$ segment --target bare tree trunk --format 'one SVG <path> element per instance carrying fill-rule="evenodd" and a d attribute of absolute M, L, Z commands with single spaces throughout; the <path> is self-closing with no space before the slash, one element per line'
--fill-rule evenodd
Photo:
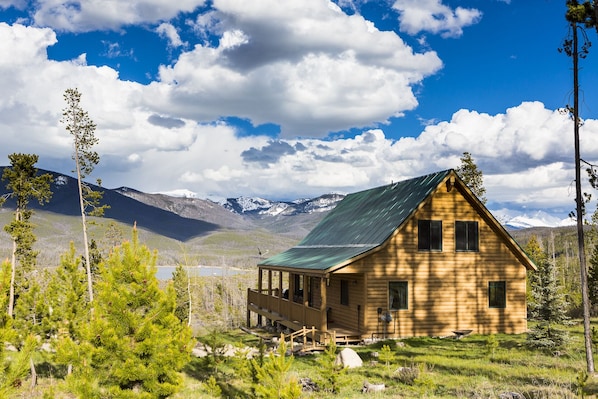
<path fill-rule="evenodd" d="M 192 311 L 192 306 L 191 287 L 191 281 L 190 276 L 188 270 L 187 273 L 187 291 L 189 304 L 188 315 L 188 321 L 187 325 L 191 327 Z"/>
<path fill-rule="evenodd" d="M 595 373 L 592 348 L 590 317 L 590 306 L 588 288 L 583 224 L 583 217 L 584 207 L 581 186 L 581 164 L 580 145 L 579 130 L 580 126 L 579 111 L 579 98 L 578 60 L 579 56 L 578 51 L 578 41 L 577 24 L 572 22 L 573 34 L 573 57 L 574 89 L 574 134 L 575 156 L 576 207 L 578 244 L 580 267 L 580 279 L 582 298 L 583 312 L 584 338 L 586 354 L 587 369 L 588 373 Z"/>
<path fill-rule="evenodd" d="M 37 384 L 37 375 L 33 359 L 33 357 L 30 357 L 30 365 L 31 379 L 31 383 L 30 385 L 33 390 Z"/>
<path fill-rule="evenodd" d="M 14 309 L 15 288 L 16 268 L 16 255 L 17 245 L 16 240 L 13 239 L 13 246 L 11 264 L 11 278 L 9 292 L 9 302 L 7 312 L 8 312 L 8 316 L 12 318 Z"/>
<path fill-rule="evenodd" d="M 79 156 L 76 141 L 75 143 L 75 159 L 76 163 L 79 198 L 81 215 L 83 235 L 84 253 L 86 272 L 87 276 L 88 290 L 89 300 L 90 304 L 93 303 L 93 289 L 91 269 L 90 260 L 89 250 L 89 246 L 87 234 L 87 230 L 85 210 L 85 206 L 84 202 L 81 177 L 81 170 L 79 160 Z"/>
<path fill-rule="evenodd" d="M 14 310 L 15 292 L 16 268 L 16 263 L 17 241 L 13 236 L 13 247 L 11 257 L 11 278 L 9 290 L 9 302 L 7 312 L 9 317 L 13 317 Z M 15 211 L 15 221 L 19 222 L 21 218 L 20 214 L 20 210 L 18 207 Z"/>

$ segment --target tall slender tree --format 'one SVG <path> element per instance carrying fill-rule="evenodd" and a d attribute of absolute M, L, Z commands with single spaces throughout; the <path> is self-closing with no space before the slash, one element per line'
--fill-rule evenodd
<path fill-rule="evenodd" d="M 588 1 L 581 4 L 576 0 L 566 0 L 567 10 L 565 17 L 570 25 L 570 35 L 564 42 L 561 50 L 573 59 L 573 106 L 566 106 L 573 120 L 575 158 L 576 208 L 576 214 L 580 272 L 580 280 L 582 299 L 584 330 L 584 338 L 587 370 L 590 374 L 595 372 L 592 348 L 590 317 L 590 305 L 588 285 L 588 274 L 586 260 L 583 221 L 585 203 L 581 187 L 581 169 L 580 128 L 582 124 L 579 114 L 579 60 L 586 57 L 591 45 L 581 25 L 588 27 L 596 27 L 596 1 L 593 5 Z M 580 49 L 579 42 L 579 34 L 580 28 L 584 39 Z"/>
<path fill-rule="evenodd" d="M 538 267 L 538 271 L 531 278 L 532 300 L 529 305 L 531 318 L 537 321 L 528 334 L 527 342 L 530 347 L 552 351 L 560 349 L 566 341 L 566 332 L 557 327 L 567 321 L 565 302 L 556 278 L 555 265 L 546 252 L 541 246 L 536 236 L 532 236 L 525 248 L 526 252 Z"/>
<path fill-rule="evenodd" d="M 17 272 L 17 260 L 23 268 L 29 269 L 34 265 L 37 254 L 33 249 L 33 245 L 36 239 L 33 233 L 33 226 L 30 220 L 32 213 L 28 206 L 31 199 L 36 199 L 41 204 L 47 203 L 52 195 L 50 188 L 52 177 L 49 173 L 38 175 L 38 169 L 34 166 L 37 162 L 39 157 L 34 154 L 26 154 L 14 153 L 9 156 L 11 166 L 4 169 L 2 180 L 7 182 L 6 188 L 9 192 L 7 197 L 15 200 L 15 206 L 14 219 L 5 227 L 5 231 L 10 234 L 13 241 L 11 261 L 11 275 L 9 299 L 7 312 L 9 316 L 13 316 L 15 300 L 15 283 Z"/>
<path fill-rule="evenodd" d="M 75 163 L 75 171 L 77 176 L 84 245 L 84 258 L 86 267 L 89 303 L 93 302 L 93 283 L 89 244 L 87 233 L 87 223 L 86 216 L 102 216 L 108 205 L 99 205 L 104 192 L 93 190 L 90 185 L 84 182 L 85 177 L 90 175 L 100 160 L 99 154 L 92 149 L 99 141 L 95 135 L 96 125 L 91 119 L 88 114 L 81 106 L 81 94 L 77 89 L 68 88 L 63 95 L 67 105 L 63 110 L 61 122 L 65 125 L 66 130 L 73 136 L 73 159 Z M 97 184 L 101 187 L 101 180 L 97 179 Z"/>
<path fill-rule="evenodd" d="M 487 200 L 485 196 L 486 190 L 483 184 L 483 173 L 477 166 L 473 158 L 469 152 L 464 152 L 462 157 L 460 158 L 461 164 L 456 170 L 456 171 L 459 176 L 478 198 L 481 202 L 485 204 Z"/>

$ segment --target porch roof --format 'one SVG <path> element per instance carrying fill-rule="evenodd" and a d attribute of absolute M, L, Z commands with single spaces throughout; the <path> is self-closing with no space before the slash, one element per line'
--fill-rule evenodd
<path fill-rule="evenodd" d="M 324 271 L 343 264 L 382 245 L 415 211 L 420 204 L 442 183 L 453 170 L 447 170 L 347 195 L 300 243 L 291 249 L 262 261 L 259 266 L 267 266 Z"/>

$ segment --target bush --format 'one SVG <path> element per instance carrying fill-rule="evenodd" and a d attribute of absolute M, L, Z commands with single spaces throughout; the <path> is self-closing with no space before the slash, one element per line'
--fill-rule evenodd
<path fill-rule="evenodd" d="M 408 385 L 413 385 L 418 378 L 421 370 L 417 367 L 411 366 L 413 367 L 400 367 L 394 372 L 393 377 L 402 383 Z"/>

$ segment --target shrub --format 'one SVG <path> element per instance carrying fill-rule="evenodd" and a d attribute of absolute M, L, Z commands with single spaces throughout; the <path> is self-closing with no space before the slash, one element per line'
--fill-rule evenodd
<path fill-rule="evenodd" d="M 402 383 L 408 385 L 413 385 L 416 380 L 419 376 L 421 370 L 417 367 L 412 366 L 410 367 L 401 367 L 397 369 L 394 373 L 393 377 Z"/>

